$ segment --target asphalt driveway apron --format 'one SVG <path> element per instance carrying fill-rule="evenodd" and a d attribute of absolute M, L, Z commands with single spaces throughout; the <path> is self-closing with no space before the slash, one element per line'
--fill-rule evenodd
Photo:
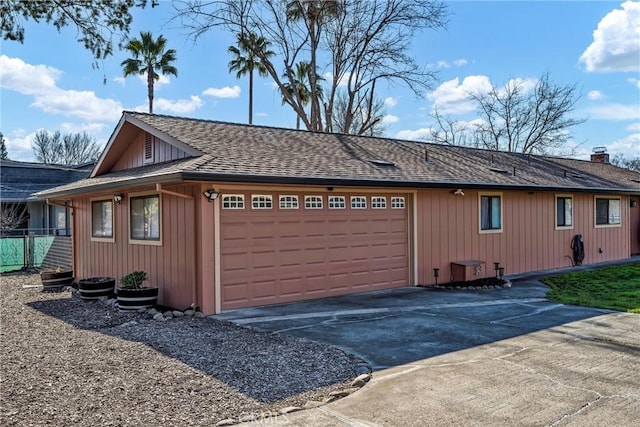
<path fill-rule="evenodd" d="M 518 281 L 510 288 L 473 291 L 432 290 L 423 288 L 411 287 L 256 308 L 234 310 L 220 314 L 216 318 L 276 333 L 284 333 L 333 345 L 359 357 L 370 364 L 372 370 L 376 371 L 541 330 L 607 313 L 605 310 L 567 306 L 549 301 L 545 297 L 547 289 L 540 281 Z"/>

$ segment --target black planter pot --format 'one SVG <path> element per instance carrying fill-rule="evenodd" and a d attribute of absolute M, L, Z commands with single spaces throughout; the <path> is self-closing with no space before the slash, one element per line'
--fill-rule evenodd
<path fill-rule="evenodd" d="M 80 297 L 84 300 L 95 300 L 101 297 L 113 297 L 115 288 L 115 278 L 109 277 L 96 277 L 92 278 L 89 278 L 78 281 L 78 286 Z"/>
<path fill-rule="evenodd" d="M 74 278 L 72 270 L 68 270 L 64 271 L 44 271 L 40 273 L 41 280 L 43 285 L 43 291 L 46 292 L 60 291 L 67 286 L 72 286 Z"/>
<path fill-rule="evenodd" d="M 150 308 L 156 305 L 158 293 L 158 288 L 143 288 L 139 289 L 117 288 L 117 300 L 119 309 L 125 311 L 134 311 L 143 308 Z"/>

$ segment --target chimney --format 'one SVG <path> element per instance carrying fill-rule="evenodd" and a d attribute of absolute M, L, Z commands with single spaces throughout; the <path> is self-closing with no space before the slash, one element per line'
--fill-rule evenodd
<path fill-rule="evenodd" d="M 591 162 L 600 163 L 609 163 L 609 155 L 606 151 L 606 147 L 594 147 L 593 150 L 593 154 L 591 154 Z"/>

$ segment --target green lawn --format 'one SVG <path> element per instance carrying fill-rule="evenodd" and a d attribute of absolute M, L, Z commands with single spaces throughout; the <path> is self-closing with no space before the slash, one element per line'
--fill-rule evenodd
<path fill-rule="evenodd" d="M 614 266 L 590 271 L 578 272 L 544 278 L 543 282 L 552 288 L 546 295 L 552 299 L 565 304 L 593 307 L 635 313 L 640 313 L 640 263 Z"/>

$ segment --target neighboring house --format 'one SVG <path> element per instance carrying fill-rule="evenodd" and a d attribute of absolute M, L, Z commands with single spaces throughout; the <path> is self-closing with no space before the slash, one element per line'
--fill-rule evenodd
<path fill-rule="evenodd" d="M 120 276 L 135 269 L 148 271 L 151 284 L 160 287 L 159 303 L 178 308 L 198 306 L 207 314 L 224 310 L 405 286 L 435 284 L 434 269 L 439 269 L 439 283 L 494 275 L 495 261 L 511 274 L 573 265 L 571 243 L 576 233 L 584 236 L 584 263 L 623 259 L 639 251 L 640 200 L 640 174 L 607 164 L 606 154 L 597 154 L 590 162 L 367 137 L 319 133 L 125 112 L 88 179 L 38 193 L 38 197 L 73 205 L 75 277 Z"/>
<path fill-rule="evenodd" d="M 7 160 L 0 160 L 0 199 L 3 209 L 13 211 L 19 218 L 19 223 L 11 225 L 15 230 L 13 234 L 44 234 L 71 235 L 70 209 L 60 206 L 47 205 L 44 201 L 32 198 L 32 194 L 38 192 L 75 181 L 86 178 L 95 164 L 91 163 L 75 166 L 53 165 L 49 164 L 22 162 Z M 12 230 L 3 230 L 3 234 L 12 234 Z"/>

